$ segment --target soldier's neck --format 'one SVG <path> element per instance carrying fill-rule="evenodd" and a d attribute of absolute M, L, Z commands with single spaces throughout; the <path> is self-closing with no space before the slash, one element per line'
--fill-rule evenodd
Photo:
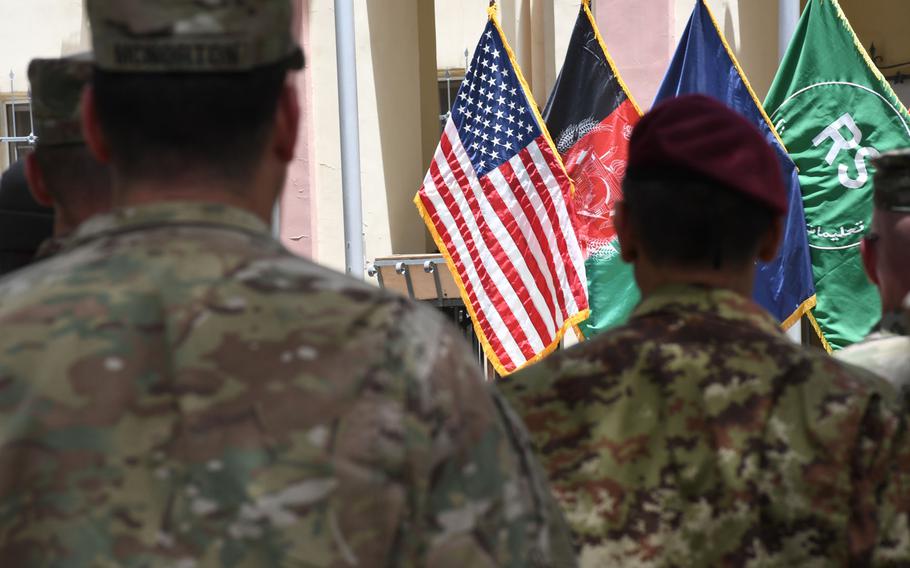
<path fill-rule="evenodd" d="M 270 191 L 271 198 L 264 192 L 236 190 L 217 183 L 208 184 L 198 181 L 190 183 L 160 183 L 145 181 L 126 184 L 116 184 L 115 189 L 115 207 L 141 206 L 157 203 L 179 201 L 221 204 L 249 211 L 267 223 L 271 225 L 275 195 Z"/>
<path fill-rule="evenodd" d="M 754 286 L 755 269 L 754 265 L 738 269 L 687 268 L 671 266 L 658 266 L 646 261 L 638 261 L 635 266 L 635 277 L 643 298 L 647 298 L 656 291 L 664 287 L 684 285 L 701 286 L 732 291 L 746 297 L 752 297 Z"/>

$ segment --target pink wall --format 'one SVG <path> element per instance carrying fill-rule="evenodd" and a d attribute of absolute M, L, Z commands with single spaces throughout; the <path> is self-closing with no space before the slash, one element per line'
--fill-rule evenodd
<path fill-rule="evenodd" d="M 593 0 L 596 18 L 608 49 L 634 98 L 644 110 L 651 106 L 676 46 L 673 39 L 674 11 L 675 3 L 671 0 Z"/>
<path fill-rule="evenodd" d="M 315 257 L 315 222 L 316 204 L 314 198 L 314 176 L 313 139 L 311 93 L 312 78 L 309 66 L 294 77 L 299 93 L 299 99 L 302 113 L 297 150 L 288 172 L 288 176 L 281 202 L 280 230 L 282 243 L 293 252 L 299 255 L 311 258 Z M 308 59 L 312 58 L 309 34 L 309 0 L 295 0 L 294 31 Z"/>

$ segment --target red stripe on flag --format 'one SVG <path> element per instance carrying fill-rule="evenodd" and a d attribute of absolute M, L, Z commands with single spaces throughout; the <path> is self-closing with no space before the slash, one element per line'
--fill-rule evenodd
<path fill-rule="evenodd" d="M 442 220 L 432 200 L 421 190 L 419 194 L 424 207 L 432 220 L 437 233 L 447 246 L 447 250 L 455 265 L 476 317 L 476 324 L 480 326 L 487 341 L 494 351 L 501 364 L 506 367 L 513 367 L 516 363 L 509 357 L 502 340 L 495 333 L 486 314 L 479 301 L 475 290 L 468 273 L 465 263 L 453 243 L 454 242 L 445 224 Z"/>
<path fill-rule="evenodd" d="M 480 180 L 481 186 L 492 208 L 498 213 L 524 261 L 530 275 L 539 291 L 541 297 L 546 304 L 548 311 L 556 326 L 555 330 L 546 329 L 546 334 L 540 336 L 543 344 L 548 345 L 561 326 L 562 316 L 558 308 L 553 302 L 550 283 L 543 273 L 545 267 L 540 266 L 537 260 L 531 252 L 531 247 L 524 233 L 519 226 L 518 221 L 512 216 L 489 177 L 486 176 Z M 532 303 L 531 308 L 538 312 Z"/>
<path fill-rule="evenodd" d="M 558 303 L 558 310 L 553 317 L 558 321 L 564 321 L 568 316 L 568 310 L 562 288 L 558 283 L 556 267 L 549 247 L 552 237 L 547 235 L 540 218 L 540 213 L 535 210 L 528 197 L 525 188 L 521 185 L 517 174 L 510 163 L 506 162 L 499 168 L 530 224 L 530 229 L 536 237 L 546 262 L 546 267 L 539 267 L 541 272 L 545 271 L 549 276 L 548 280 L 551 284 L 547 287 L 554 293 Z"/>
<path fill-rule="evenodd" d="M 473 237 L 459 208 L 441 175 L 435 159 L 430 168 L 430 174 L 437 188 L 443 188 L 439 193 L 445 204 L 447 210 L 454 220 L 464 240 L 470 256 L 474 259 L 481 259 L 480 255 Z M 494 285 L 490 285 L 485 288 L 495 310 L 499 313 L 514 341 L 525 356 L 530 353 L 532 357 L 535 352 L 519 323 L 515 315 L 509 307 L 501 291 Z M 474 266 L 481 281 L 495 282 L 481 261 Z M 448 137 L 443 136 L 443 141 Z"/>
<path fill-rule="evenodd" d="M 555 239 L 563 262 L 566 267 L 566 275 L 568 279 L 571 292 L 579 308 L 583 310 L 586 306 L 585 295 L 585 286 L 581 281 L 568 250 L 567 244 L 560 231 L 561 226 L 556 211 L 556 207 L 548 189 L 545 194 L 541 192 L 541 196 L 545 198 L 546 210 L 555 233 Z M 527 149 L 523 149 L 519 154 L 521 160 L 531 177 L 533 186 L 543 190 L 547 187 L 530 154 Z M 537 142 L 551 172 L 563 188 L 562 182 L 568 187 L 568 180 L 562 172 L 561 168 L 556 168 L 559 174 L 555 174 L 549 166 L 555 158 L 546 140 Z M 570 206 L 570 201 L 566 197 L 566 207 Z"/>
<path fill-rule="evenodd" d="M 529 151 L 525 149 L 517 157 L 520 164 L 520 171 L 513 169 L 517 174 L 512 188 L 518 199 L 525 203 L 524 207 L 528 210 L 535 220 L 539 231 L 539 241 L 546 244 L 546 252 L 550 265 L 551 274 L 560 282 L 559 289 L 559 299 L 566 319 L 575 313 L 567 295 L 575 300 L 571 288 L 567 288 L 568 275 L 572 268 L 571 264 L 566 264 L 561 257 L 562 253 L 557 245 L 555 255 L 551 249 L 550 244 L 563 240 L 559 232 L 558 218 L 554 220 L 552 216 L 555 209 L 546 186 L 534 184 L 540 183 L 540 177 Z M 529 192 L 534 193 L 540 201 L 542 210 L 538 210 L 528 197 Z M 566 282 L 561 281 L 559 270 L 561 266 L 566 276 Z M 536 183 L 531 173 L 538 174 Z M 522 159 L 522 155 L 526 157 L 526 161 Z M 546 222 L 550 225 L 548 229 Z"/>
<path fill-rule="evenodd" d="M 549 329 L 534 304 L 530 292 L 525 285 L 517 269 L 500 241 L 495 236 L 484 216 L 474 190 L 461 167 L 448 137 L 444 136 L 441 141 L 440 148 L 447 163 L 461 188 L 484 243 L 496 262 L 505 279 L 510 285 L 537 333 L 540 342 L 545 346 L 551 342 L 555 332 Z M 515 236 L 506 223 L 502 210 L 496 213 L 503 220 L 507 230 L 514 240 Z M 532 346 L 528 344 L 529 352 L 522 350 L 529 359 L 533 357 L 536 351 Z M 483 188 L 484 182 L 488 182 L 486 175 L 481 181 L 481 189 L 488 199 L 490 193 Z M 519 256 L 524 257 L 520 249 Z M 512 225 L 515 226 L 514 219 Z"/>

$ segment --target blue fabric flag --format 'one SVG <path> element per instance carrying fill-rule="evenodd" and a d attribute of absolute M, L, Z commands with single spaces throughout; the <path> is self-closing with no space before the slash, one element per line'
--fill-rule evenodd
<path fill-rule="evenodd" d="M 698 1 L 654 103 L 686 94 L 704 94 L 720 100 L 755 124 L 777 151 L 788 190 L 789 206 L 783 243 L 778 258 L 770 263 L 761 265 L 756 276 L 754 299 L 780 321 L 784 327 L 790 327 L 815 306 L 815 292 L 804 212 L 797 168 L 783 146 L 716 23 L 704 0 Z"/>

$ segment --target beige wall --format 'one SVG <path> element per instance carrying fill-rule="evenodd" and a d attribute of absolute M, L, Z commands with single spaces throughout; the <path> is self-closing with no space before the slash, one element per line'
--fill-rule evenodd
<path fill-rule="evenodd" d="M 457 68 L 465 68 L 465 50 L 471 57 L 486 21 L 486 12 L 489 0 L 434 0 L 435 8 L 435 18 L 437 65 L 438 69 Z"/>
<path fill-rule="evenodd" d="M 417 9 L 419 0 L 355 0 L 360 127 L 361 173 L 363 204 L 365 253 L 367 260 L 395 253 L 424 252 L 426 245 L 423 226 L 411 201 L 424 176 L 424 120 L 432 115 L 433 127 L 438 130 L 438 110 L 425 111 L 427 94 L 437 97 L 435 90 L 421 89 L 421 27 L 432 29 L 432 14 Z M 316 219 L 313 251 L 318 261 L 337 269 L 344 269 L 344 242 L 334 18 L 331 0 L 311 0 L 309 17 L 312 49 L 312 120 Z"/>
<path fill-rule="evenodd" d="M 561 67 L 572 29 L 580 4 L 579 0 L 499 0 L 499 14 L 501 25 L 539 104 L 543 106 Z M 437 59 L 439 68 L 464 68 L 465 49 L 471 58 L 486 21 L 488 0 L 436 0 Z"/>
<path fill-rule="evenodd" d="M 27 91 L 27 64 L 34 57 L 57 57 L 88 49 L 90 40 L 84 23 L 82 0 L 29 0 L 25 2 L 4 2 L 0 14 L 0 92 L 9 92 L 8 75 L 11 69 L 16 75 L 15 89 L 21 92 Z"/>
<path fill-rule="evenodd" d="M 58 57 L 90 49 L 90 39 L 84 18 L 82 0 L 29 0 L 25 2 L 4 2 L 0 12 L 0 103 L 16 100 L 24 100 L 28 90 L 27 67 L 31 59 L 38 57 Z M 6 144 L 0 144 L 0 171 L 9 166 Z M 0 114 L 0 136 L 8 135 L 5 118 Z M 15 78 L 11 93 L 10 72 L 14 72 Z"/>

